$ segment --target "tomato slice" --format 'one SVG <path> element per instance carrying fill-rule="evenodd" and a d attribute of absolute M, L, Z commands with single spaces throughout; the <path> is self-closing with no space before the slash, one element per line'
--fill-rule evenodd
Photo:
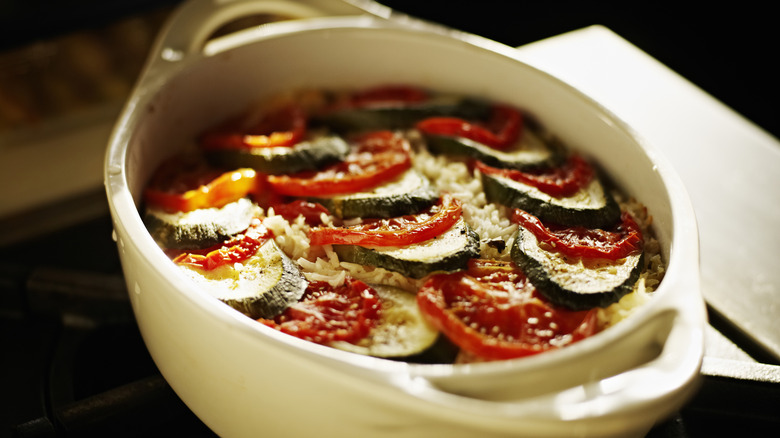
<path fill-rule="evenodd" d="M 336 101 L 331 110 L 351 108 L 362 108 L 374 106 L 384 106 L 414 104 L 422 103 L 430 98 L 429 92 L 421 88 L 408 85 L 388 84 L 384 84 L 354 92 Z"/>
<path fill-rule="evenodd" d="M 272 319 L 258 319 L 259 322 L 293 336 L 316 343 L 324 344 L 336 341 L 356 342 L 367 336 L 371 329 L 379 322 L 381 305 L 379 297 L 375 290 L 362 282 L 348 277 L 343 285 L 334 287 L 325 282 L 310 282 L 306 292 L 300 301 L 291 305 L 280 315 Z"/>
<path fill-rule="evenodd" d="M 539 242 L 547 243 L 553 250 L 566 255 L 574 257 L 603 258 L 615 260 L 640 252 L 643 247 L 643 237 L 638 224 L 628 212 L 621 213 L 621 221 L 613 230 L 589 229 L 581 226 L 565 227 L 553 224 L 546 225 L 536 217 L 521 209 L 515 209 L 511 219 L 535 235 Z"/>
<path fill-rule="evenodd" d="M 534 173 L 521 171 L 513 169 L 502 169 L 489 166 L 481 162 L 476 162 L 475 167 L 483 173 L 508 178 L 532 186 L 549 195 L 557 198 L 570 196 L 588 185 L 594 176 L 593 169 L 586 159 L 578 155 L 571 155 L 564 164 L 558 167 Z"/>
<path fill-rule="evenodd" d="M 272 175 L 267 178 L 273 190 L 282 195 L 302 197 L 329 196 L 354 193 L 371 189 L 395 178 L 411 167 L 410 147 L 408 141 L 399 135 L 389 131 L 379 131 L 361 135 L 356 138 L 356 148 L 344 161 L 331 165 L 319 171 L 305 171 L 290 175 Z"/>
<path fill-rule="evenodd" d="M 307 130 L 307 118 L 303 109 L 296 105 L 288 105 L 264 115 L 261 119 L 249 126 L 245 126 L 247 114 L 231 120 L 213 130 L 206 132 L 201 138 L 201 144 L 203 148 L 211 150 L 218 149 L 242 149 L 280 147 L 291 147 L 303 140 Z"/>
<path fill-rule="evenodd" d="M 181 253 L 173 258 L 174 263 L 195 267 L 206 270 L 212 270 L 224 265 L 232 264 L 246 260 L 257 252 L 258 248 L 273 236 L 272 232 L 265 227 L 259 219 L 255 218 L 245 232 L 232 238 L 230 241 L 218 246 L 202 250 Z"/>
<path fill-rule="evenodd" d="M 485 123 L 470 121 L 455 117 L 433 117 L 425 119 L 417 123 L 416 128 L 424 133 L 429 134 L 466 138 L 493 148 L 503 150 L 515 144 L 520 136 L 523 124 L 522 114 L 516 109 L 505 105 L 495 105 L 492 109 L 490 119 Z"/>
<path fill-rule="evenodd" d="M 283 217 L 289 221 L 293 221 L 299 216 L 303 216 L 306 224 L 313 226 L 322 224 L 321 213 L 329 214 L 329 210 L 321 204 L 304 200 L 295 200 L 285 203 L 281 202 L 270 205 L 274 209 L 274 213 Z"/>
<path fill-rule="evenodd" d="M 418 305 L 429 321 L 464 351 L 486 360 L 507 359 L 531 355 L 544 351 L 565 346 L 595 334 L 598 330 L 595 310 L 575 311 L 553 306 L 540 295 L 521 270 L 511 263 L 491 260 L 472 259 L 465 271 L 448 274 L 436 274 L 427 280 L 417 294 Z"/>
<path fill-rule="evenodd" d="M 460 219 L 462 212 L 462 202 L 448 194 L 444 194 L 438 203 L 422 213 L 386 219 L 375 219 L 365 220 L 360 224 L 341 228 L 325 227 L 314 228 L 310 232 L 311 245 L 337 244 L 345 244 L 367 246 L 404 246 L 427 241 L 442 234 L 451 228 Z"/>
<path fill-rule="evenodd" d="M 264 179 L 254 169 L 242 168 L 226 172 L 209 166 L 203 162 L 190 160 L 186 158 L 174 158 L 162 164 L 158 169 L 144 192 L 144 199 L 147 204 L 171 212 L 187 212 L 203 208 L 218 208 L 259 191 Z"/>

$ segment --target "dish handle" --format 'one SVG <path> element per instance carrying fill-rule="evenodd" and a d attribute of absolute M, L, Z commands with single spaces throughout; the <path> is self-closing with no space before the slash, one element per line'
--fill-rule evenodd
<path fill-rule="evenodd" d="M 174 58 L 187 56 L 200 52 L 211 35 L 222 26 L 238 19 L 261 14 L 273 14 L 295 18 L 304 18 L 322 16 L 324 12 L 302 2 L 296 2 L 288 0 L 189 0 L 176 9 L 162 31 L 160 41 L 163 50 L 157 51 L 164 57 Z"/>
<path fill-rule="evenodd" d="M 624 372 L 559 393 L 553 399 L 555 409 L 565 419 L 585 418 L 609 414 L 620 415 L 632 410 L 644 411 L 648 409 L 650 404 L 655 404 L 658 410 L 675 409 L 683 392 L 691 393 L 698 388 L 698 384 L 690 384 L 698 379 L 703 353 L 703 331 L 696 325 L 684 321 L 675 325 L 670 333 L 659 356 L 647 363 Z M 676 400 L 670 403 L 670 398 Z"/>
<path fill-rule="evenodd" d="M 695 321 L 673 311 L 677 319 L 667 337 L 659 354 L 647 362 L 617 374 L 560 390 L 520 399 L 494 399 L 464 395 L 445 389 L 425 378 L 413 377 L 406 384 L 404 389 L 419 398 L 452 408 L 460 408 L 472 413 L 494 418 L 526 418 L 530 421 L 586 421 L 608 417 L 619 418 L 644 417 L 656 420 L 672 412 L 698 388 L 698 381 L 704 345 L 702 328 Z M 670 316 L 668 312 L 659 312 L 656 317 L 665 318 Z M 587 368 L 587 359 L 581 365 Z"/>
<path fill-rule="evenodd" d="M 263 14 L 277 15 L 286 19 L 300 19 L 340 15 L 357 15 L 365 13 L 382 16 L 387 14 L 378 3 L 368 0 L 195 0 L 188 0 L 180 5 L 171 15 L 161 31 L 152 52 L 158 60 L 169 61 L 180 61 L 200 54 L 208 41 L 221 27 L 240 19 Z"/>

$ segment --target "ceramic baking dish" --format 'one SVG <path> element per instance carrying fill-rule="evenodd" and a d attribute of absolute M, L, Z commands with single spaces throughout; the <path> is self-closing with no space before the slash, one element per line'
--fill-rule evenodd
<path fill-rule="evenodd" d="M 385 14 L 389 11 L 372 3 L 237 1 L 193 0 L 182 5 L 161 34 L 145 70 L 115 126 L 106 154 L 105 181 L 119 251 L 134 312 L 146 345 L 160 371 L 183 401 L 220 436 L 369 436 L 418 437 L 557 436 L 642 436 L 657 422 L 680 407 L 695 390 L 703 353 L 704 307 L 699 288 L 697 224 L 685 190 L 665 159 L 616 117 L 572 87 L 515 59 L 513 49 L 472 35 Z M 573 148 L 591 155 L 621 187 L 644 203 L 651 212 L 669 270 L 651 301 L 621 323 L 572 346 L 517 360 L 463 365 L 422 365 L 361 356 L 299 340 L 258 324 L 191 285 L 148 235 L 138 210 L 141 190 L 158 162 L 188 144 L 203 128 L 243 109 L 249 102 L 285 90 L 307 87 L 357 87 L 389 82 L 406 83 L 507 101 L 532 112 Z M 265 11 L 299 17 L 243 30 L 212 41 L 208 37 L 215 28 L 236 18 Z"/>

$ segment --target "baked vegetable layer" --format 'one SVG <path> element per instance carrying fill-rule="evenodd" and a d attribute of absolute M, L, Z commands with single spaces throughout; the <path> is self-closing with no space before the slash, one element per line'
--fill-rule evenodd
<path fill-rule="evenodd" d="M 620 214 L 620 208 L 614 198 L 606 189 L 600 179 L 594 177 L 587 185 L 569 197 L 553 197 L 530 185 L 500 176 L 481 173 L 481 178 L 487 202 L 492 202 L 513 208 L 519 208 L 529 212 L 543 221 L 568 226 L 583 226 L 589 228 L 597 228 L 611 225 L 618 221 Z"/>
<path fill-rule="evenodd" d="M 526 130 L 523 135 L 523 139 L 515 146 L 506 150 L 500 150 L 463 137 L 455 137 L 440 135 L 424 134 L 425 143 L 428 149 L 434 154 L 477 159 L 490 166 L 501 168 L 524 170 L 531 170 L 555 165 L 562 159 L 556 149 L 549 146 L 529 130 Z"/>
<path fill-rule="evenodd" d="M 238 168 L 243 167 L 249 167 L 267 174 L 275 174 L 292 173 L 307 170 L 313 170 L 342 159 L 349 153 L 349 147 L 346 141 L 339 136 L 327 135 L 299 143 L 291 147 L 278 147 L 208 150 L 204 152 L 207 158 L 212 162 L 221 166 Z"/>
<path fill-rule="evenodd" d="M 243 198 L 219 208 L 207 208 L 186 212 L 167 212 L 159 208 L 147 207 L 144 219 L 145 225 L 152 236 L 163 248 L 189 250 L 208 248 L 222 242 L 247 229 L 254 215 L 255 207 L 251 200 Z"/>
<path fill-rule="evenodd" d="M 396 179 L 366 192 L 322 198 L 315 197 L 310 199 L 323 205 L 335 216 L 342 218 L 354 218 L 358 217 L 375 218 L 387 218 L 417 213 L 427 208 L 437 201 L 438 195 L 426 177 L 414 170 L 409 170 Z"/>
<path fill-rule="evenodd" d="M 395 287 L 383 285 L 370 285 L 378 294 L 382 302 L 381 315 L 378 325 L 373 328 L 368 336 L 357 343 L 338 342 L 330 343 L 332 347 L 361 354 L 379 357 L 404 357 L 419 354 L 427 350 L 436 342 L 439 332 L 428 323 L 423 316 L 417 304 L 415 295 Z"/>
<path fill-rule="evenodd" d="M 476 257 L 479 253 L 479 237 L 461 218 L 450 230 L 438 237 L 421 243 L 400 247 L 365 247 L 354 245 L 333 245 L 333 249 L 343 261 L 382 268 L 400 273 L 408 277 L 419 279 L 433 272 L 451 272 L 464 268 L 469 259 Z"/>
<path fill-rule="evenodd" d="M 490 107 L 483 101 L 472 99 L 448 96 L 443 96 L 419 103 L 377 104 L 358 107 L 349 107 L 327 113 L 320 116 L 318 121 L 339 132 L 387 129 L 403 129 L 412 127 L 416 122 L 429 117 L 440 116 L 449 116 L 478 119 L 487 118 L 490 112 Z"/>
<path fill-rule="evenodd" d="M 657 246 L 644 244 L 642 232 L 652 222 L 641 208 L 625 202 L 594 164 L 559 141 L 521 108 L 500 102 L 442 94 L 410 85 L 387 84 L 358 90 L 302 90 L 263 104 L 201 136 L 197 159 L 191 166 L 174 156 L 145 191 L 146 223 L 151 234 L 193 284 L 258 322 L 309 341 L 360 354 L 423 363 L 463 363 L 519 357 L 569 345 L 594 334 L 626 315 L 624 305 L 608 307 L 638 287 L 653 289 L 664 273 L 656 268 Z"/>
<path fill-rule="evenodd" d="M 273 240 L 268 240 L 258 249 L 256 253 L 243 262 L 223 265 L 213 269 L 202 269 L 184 264 L 179 265 L 182 271 L 200 288 L 239 311 L 252 318 L 272 318 L 285 310 L 289 304 L 298 301 L 303 295 L 308 284 L 296 264 L 280 250 Z"/>
<path fill-rule="evenodd" d="M 614 261 L 600 258 L 567 257 L 551 248 L 546 250 L 539 242 L 534 234 L 520 226 L 511 250 L 512 259 L 526 274 L 537 289 L 541 293 L 553 303 L 574 310 L 584 310 L 596 307 L 605 307 L 617 301 L 632 290 L 639 276 L 644 263 L 644 252 L 639 252 Z"/>

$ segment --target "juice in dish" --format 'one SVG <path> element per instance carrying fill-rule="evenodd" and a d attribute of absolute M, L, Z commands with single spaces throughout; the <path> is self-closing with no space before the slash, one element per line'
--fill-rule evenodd
<path fill-rule="evenodd" d="M 197 285 L 249 317 L 292 336 L 362 354 L 420 362 L 464 362 L 511 359 L 563 347 L 614 325 L 647 300 L 662 278 L 665 269 L 646 208 L 611 185 L 594 162 L 563 144 L 520 108 L 475 97 L 449 95 L 409 85 L 382 85 L 362 90 L 308 90 L 282 94 L 205 131 L 182 156 L 173 157 L 157 169 L 144 194 L 145 223 L 153 238 Z"/>

